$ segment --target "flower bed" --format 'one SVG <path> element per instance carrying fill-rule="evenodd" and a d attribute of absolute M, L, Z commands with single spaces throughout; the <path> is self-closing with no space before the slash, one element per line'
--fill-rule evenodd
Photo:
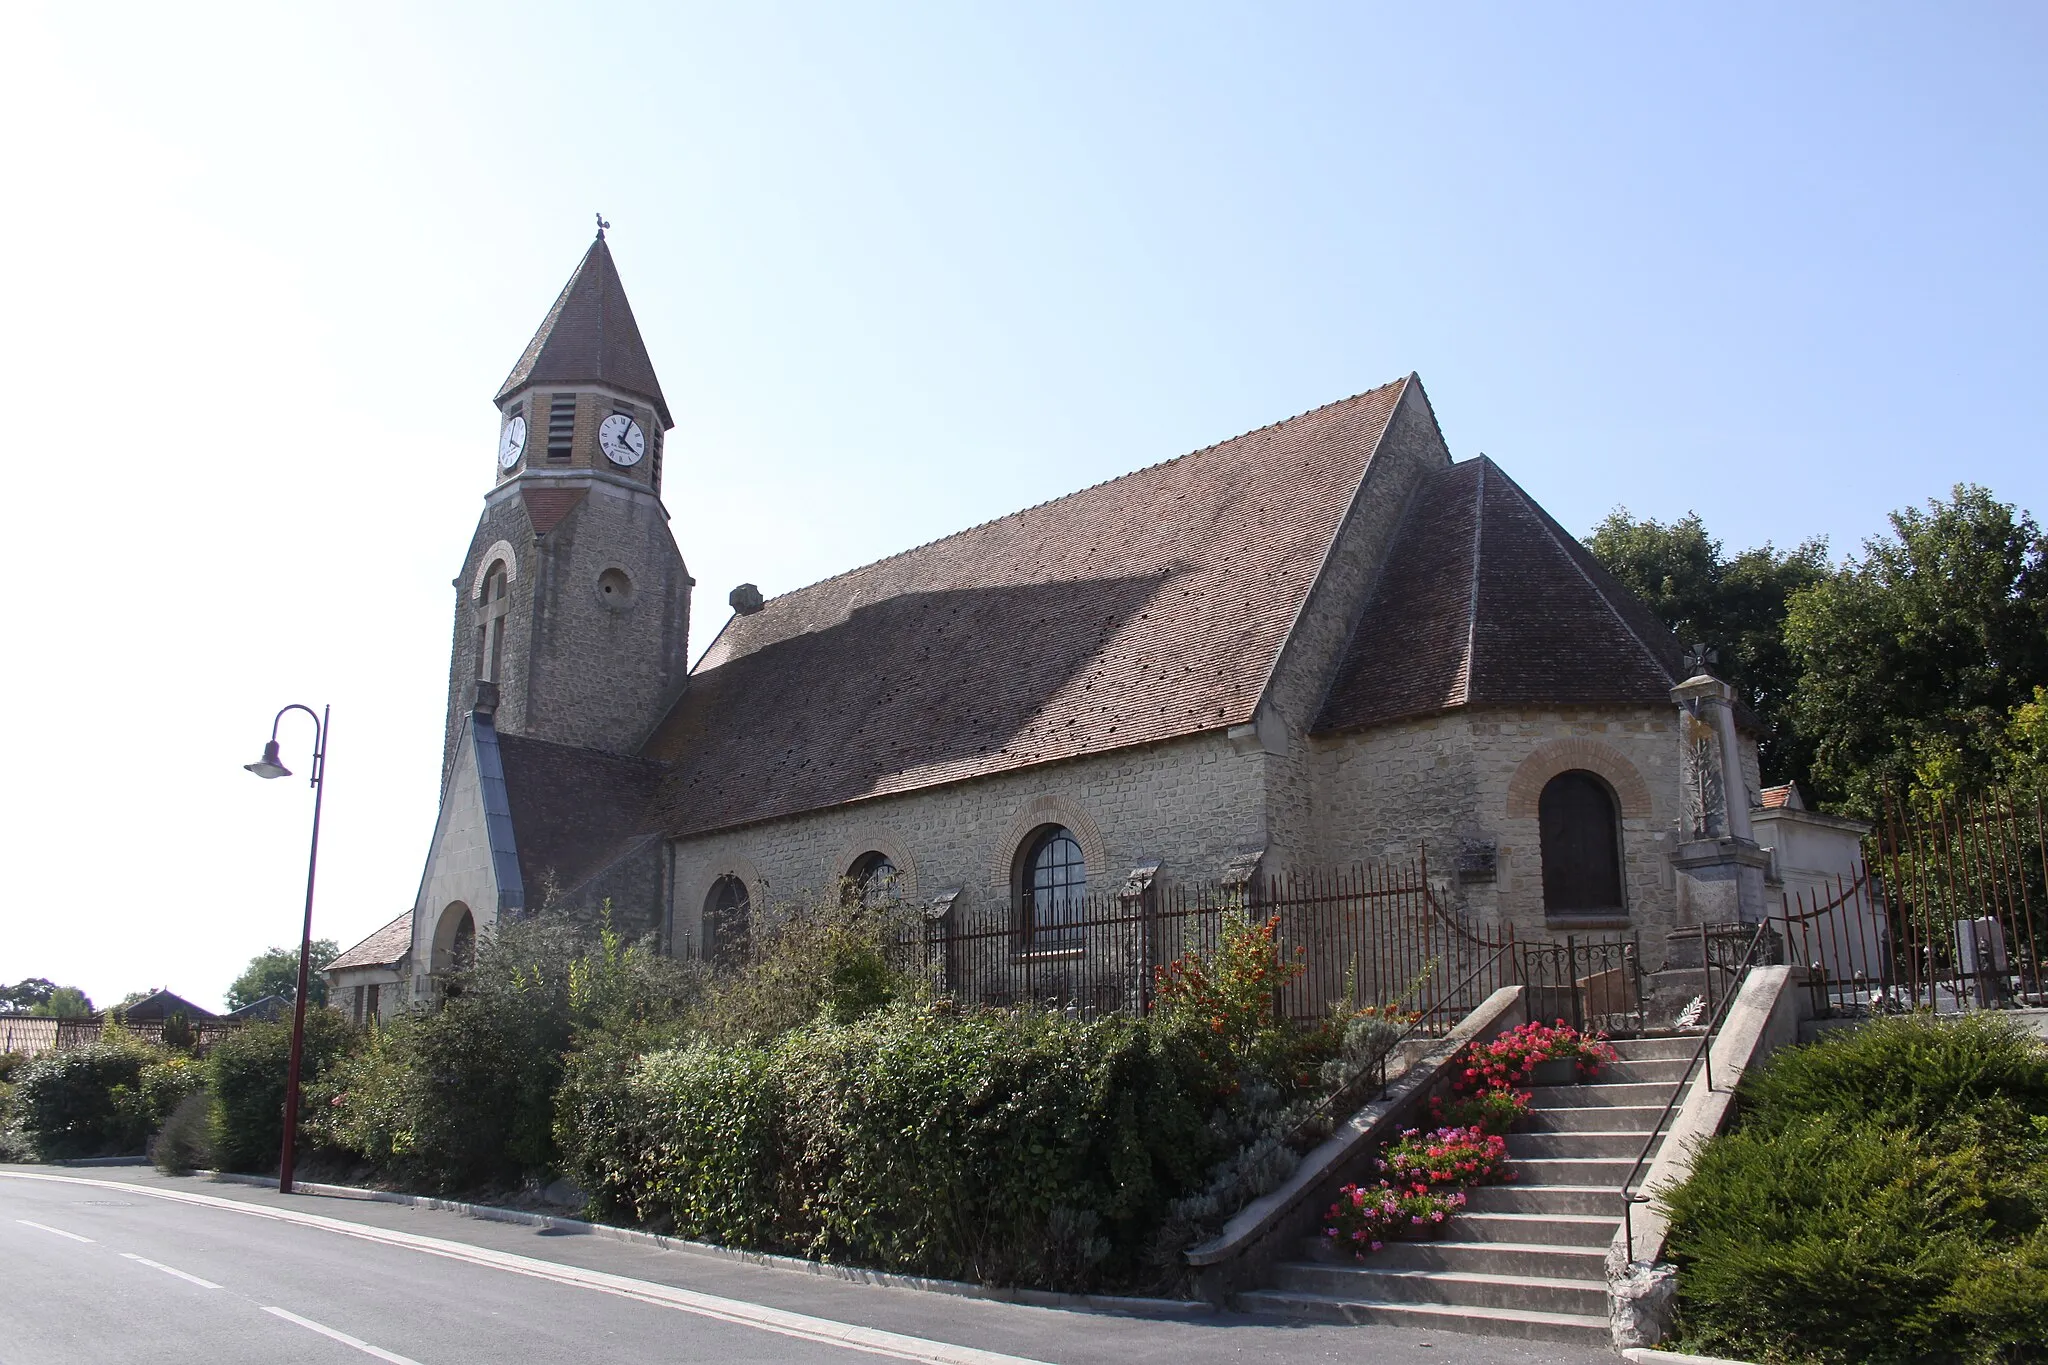
<path fill-rule="evenodd" d="M 1432 1096 L 1429 1102 L 1434 1129 L 1407 1129 L 1378 1161 L 1381 1178 L 1376 1185 L 1346 1184 L 1326 1213 L 1324 1235 L 1333 1248 L 1348 1250 L 1358 1259 L 1380 1249 L 1393 1237 L 1435 1236 L 1466 1200 L 1465 1188 L 1513 1178 L 1506 1166 L 1506 1132 L 1527 1115 L 1533 1097 L 1523 1086 L 1543 1061 L 1570 1060 L 1581 1078 L 1590 1078 L 1619 1056 L 1602 1035 L 1585 1035 L 1560 1020 L 1555 1025 L 1527 1022 L 1471 1049 L 1461 1073 L 1455 1072 L 1449 1094 Z"/>
<path fill-rule="evenodd" d="M 1526 1083 L 1542 1061 L 1572 1060 L 1581 1079 L 1591 1079 L 1604 1066 L 1618 1060 L 1618 1054 L 1601 1034 L 1583 1034 L 1560 1019 L 1554 1026 L 1532 1021 L 1517 1027 L 1474 1049 L 1462 1075 L 1455 1079 L 1453 1089 L 1460 1094 L 1473 1095 L 1489 1091 L 1509 1090 Z"/>

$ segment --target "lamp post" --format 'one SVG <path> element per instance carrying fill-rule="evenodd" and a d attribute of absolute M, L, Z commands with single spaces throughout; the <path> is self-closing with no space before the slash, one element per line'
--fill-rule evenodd
<path fill-rule="evenodd" d="M 324 768 L 329 727 L 327 707 L 317 716 L 309 707 L 294 703 L 280 710 L 274 719 L 272 733 L 260 760 L 243 766 L 260 777 L 273 779 L 292 775 L 280 760 L 277 730 L 284 714 L 294 710 L 305 712 L 317 727 L 310 780 L 315 796 L 304 911 L 287 1078 L 279 1188 L 282 1193 L 293 1192 L 295 1140 L 300 1098 L 300 1078 L 309 973 L 310 937 L 321 806 L 324 789 Z"/>

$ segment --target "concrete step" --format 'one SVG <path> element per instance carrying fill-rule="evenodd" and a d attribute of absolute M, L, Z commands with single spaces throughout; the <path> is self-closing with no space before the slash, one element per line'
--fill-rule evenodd
<path fill-rule="evenodd" d="M 1562 1185 L 1567 1186 L 1606 1186 L 1618 1189 L 1636 1166 L 1636 1156 L 1632 1153 L 1625 1156 L 1567 1157 L 1542 1157 L 1511 1160 L 1509 1165 L 1515 1176 L 1515 1183 L 1526 1186 Z"/>
<path fill-rule="evenodd" d="M 1604 1214 L 1582 1215 L 1551 1212 L 1475 1212 L 1469 1202 L 1450 1222 L 1445 1241 L 1499 1242 L 1607 1248 L 1618 1226 L 1618 1218 Z"/>
<path fill-rule="evenodd" d="M 1688 1036 L 1663 1037 L 1613 1040 L 1610 1044 L 1625 1061 L 1660 1059 L 1690 1059 L 1698 1047 L 1699 1034 Z"/>
<path fill-rule="evenodd" d="M 1598 1248 L 1604 1253 L 1619 1223 L 1615 1217 L 1603 1215 L 1576 1215 L 1547 1212 L 1473 1212 L 1469 1204 L 1448 1222 L 1437 1244 L 1455 1243 L 1487 1245 L 1506 1244 L 1560 1248 Z M 1352 1263 L 1354 1259 L 1346 1248 L 1333 1246 L 1323 1237 L 1303 1238 L 1297 1260 Z"/>
<path fill-rule="evenodd" d="M 1603 1066 L 1591 1080 L 1594 1085 L 1660 1082 L 1668 1086 L 1687 1074 L 1690 1067 L 1690 1055 L 1665 1059 L 1654 1058 L 1639 1060 L 1626 1059 Z"/>
<path fill-rule="evenodd" d="M 1513 1160 L 1549 1158 L 1625 1157 L 1632 1162 L 1643 1150 L 1649 1132 L 1568 1130 L 1564 1131 L 1527 1131 L 1510 1133 L 1507 1137 L 1508 1155 Z"/>
<path fill-rule="evenodd" d="M 1663 1082 L 1612 1083 L 1534 1088 L 1530 1090 L 1533 1110 L 1598 1106 L 1639 1107 L 1654 1106 L 1661 1109 L 1673 1093 L 1673 1083 L 1668 1080 Z"/>
<path fill-rule="evenodd" d="M 1608 1306 L 1606 1280 L 1413 1268 L 1379 1268 L 1372 1262 L 1349 1264 L 1329 1264 L 1307 1261 L 1282 1262 L 1272 1267 L 1270 1289 L 1385 1302 L 1425 1302 L 1540 1312 L 1605 1314 Z"/>
<path fill-rule="evenodd" d="M 1463 1215 L 1488 1214 L 1539 1215 L 1549 1217 L 1597 1217 L 1617 1221 L 1622 1217 L 1623 1208 L 1617 1181 L 1615 1185 L 1593 1184 L 1576 1185 L 1562 1184 L 1539 1185 L 1522 1182 L 1480 1187 L 1469 1191 Z"/>
<path fill-rule="evenodd" d="M 1562 1246 L 1538 1242 L 1520 1243 L 1443 1240 L 1388 1242 L 1363 1265 L 1390 1270 L 1438 1270 L 1468 1274 L 1535 1277 L 1546 1279 L 1600 1281 L 1604 1286 L 1606 1246 Z"/>
<path fill-rule="evenodd" d="M 1518 1339 L 1555 1341 L 1605 1346 L 1609 1344 L 1609 1327 L 1604 1311 L 1599 1316 L 1571 1313 L 1538 1313 L 1460 1305 L 1383 1301 L 1347 1296 L 1261 1290 L 1235 1295 L 1231 1305 L 1240 1311 L 1330 1322 L 1395 1325 L 1430 1331 L 1449 1331 Z"/>
<path fill-rule="evenodd" d="M 1663 1105 L 1650 1106 L 1591 1105 L 1574 1108 L 1560 1107 L 1532 1109 L 1524 1121 L 1522 1132 L 1562 1132 L 1585 1131 L 1649 1133 L 1664 1113 Z"/>

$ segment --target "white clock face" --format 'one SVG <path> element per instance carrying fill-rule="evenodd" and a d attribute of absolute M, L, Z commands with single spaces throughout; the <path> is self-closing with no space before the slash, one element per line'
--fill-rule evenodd
<path fill-rule="evenodd" d="M 498 459 L 501 469 L 509 470 L 517 464 L 521 456 L 526 439 L 526 423 L 523 416 L 515 414 L 503 426 L 498 454 Z"/>
<path fill-rule="evenodd" d="M 645 439 L 641 429 L 632 418 L 624 414 L 615 413 L 605 418 L 600 425 L 598 435 L 600 447 L 607 458 L 616 465 L 628 467 L 638 463 L 645 453 Z"/>

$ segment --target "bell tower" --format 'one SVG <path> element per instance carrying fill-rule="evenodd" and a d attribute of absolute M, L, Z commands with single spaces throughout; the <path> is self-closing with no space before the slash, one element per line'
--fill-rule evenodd
<path fill-rule="evenodd" d="M 686 681 L 691 579 L 673 539 L 660 495 L 665 437 L 674 425 L 601 227 L 495 397 L 500 417 L 492 488 L 454 586 L 456 599 L 444 761 L 444 787 L 460 724 L 473 710 L 491 717 L 498 731 L 615 753 L 635 751 Z"/>

